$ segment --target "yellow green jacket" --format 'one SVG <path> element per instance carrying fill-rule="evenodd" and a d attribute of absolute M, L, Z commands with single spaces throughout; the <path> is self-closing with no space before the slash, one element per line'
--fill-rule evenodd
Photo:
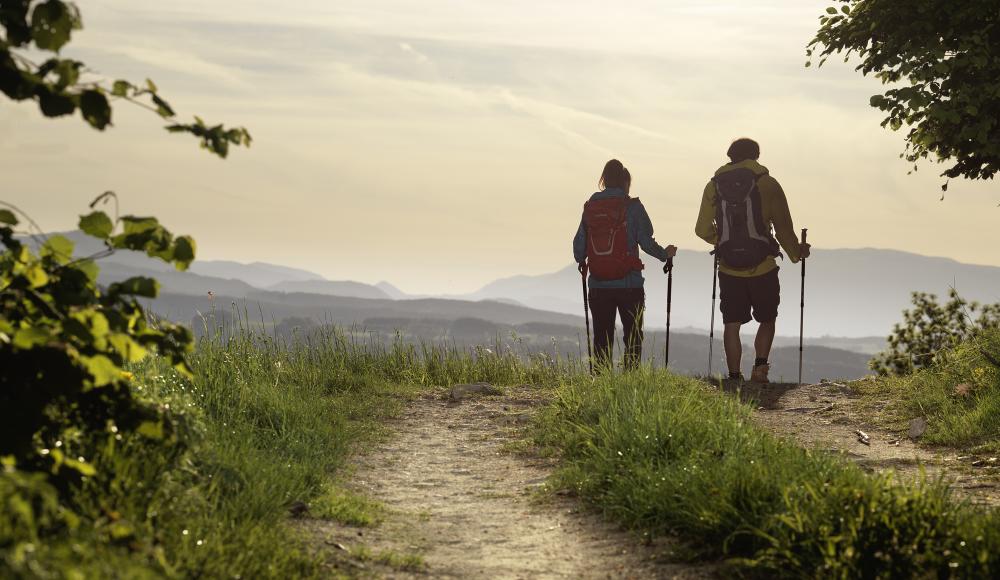
<path fill-rule="evenodd" d="M 738 163 L 725 165 L 718 170 L 715 176 L 738 168 L 748 168 L 758 176 L 758 187 L 761 198 L 761 209 L 764 222 L 772 228 L 775 237 L 792 263 L 798 262 L 800 258 L 800 250 L 799 241 L 795 231 L 785 195 L 780 185 L 769 173 L 767 168 L 752 159 Z M 698 236 L 713 246 L 717 244 L 718 236 L 715 222 L 716 212 L 715 202 L 716 194 L 715 184 L 710 181 L 705 187 L 695 230 Z M 757 266 L 744 270 L 733 269 L 720 262 L 720 272 L 734 276 L 751 277 L 765 274 L 777 268 L 776 258 L 768 257 Z"/>

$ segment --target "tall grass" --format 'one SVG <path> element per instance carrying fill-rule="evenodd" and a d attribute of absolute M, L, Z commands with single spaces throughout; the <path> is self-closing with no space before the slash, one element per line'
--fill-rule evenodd
<path fill-rule="evenodd" d="M 647 369 L 627 375 L 602 377 L 593 382 L 569 381 L 559 389 L 557 401 L 538 422 L 537 442 L 561 450 L 565 465 L 556 478 L 557 486 L 571 490 L 630 528 L 654 534 L 677 534 L 703 557 L 723 558 L 739 568 L 778 576 L 808 578 L 996 577 L 1000 572 L 1000 519 L 995 512 L 983 513 L 952 499 L 941 482 L 901 485 L 887 475 L 870 476 L 852 463 L 778 439 L 752 423 L 751 408 L 695 380 Z"/>
<path fill-rule="evenodd" d="M 887 476 L 869 476 L 851 463 L 777 439 L 753 425 L 750 408 L 694 380 L 644 368 L 633 374 L 590 376 L 579 362 L 517 352 L 516 346 L 502 341 L 465 352 L 441 346 L 408 344 L 400 338 L 387 344 L 361 333 L 329 328 L 284 340 L 252 327 L 243 315 L 228 329 L 208 328 L 192 358 L 194 380 L 183 379 L 154 357 L 135 367 L 134 387 L 142 397 L 172 411 L 163 434 L 105 434 L 88 453 L 99 473 L 78 490 L 72 506 L 77 525 L 25 519 L 7 504 L 0 518 L 0 577 L 205 577 L 280 578 L 321 576 L 324 572 L 288 518 L 291 502 L 313 503 L 316 517 L 344 512 L 328 485 L 355 447 L 378 435 L 382 421 L 396 412 L 411 393 L 431 386 L 482 381 L 505 385 L 525 383 L 553 388 L 556 398 L 537 423 L 537 442 L 561 451 L 564 462 L 556 480 L 625 525 L 656 534 L 679 533 L 704 557 L 725 558 L 741 569 L 794 577 L 995 577 L 1000 574 L 1000 517 L 954 501 L 940 482 L 900 485 Z M 353 498 L 349 517 L 365 520 L 364 498 Z M 0 488 L 0 503 L 15 496 Z"/>
<path fill-rule="evenodd" d="M 904 428 L 907 421 L 916 417 L 927 417 L 929 428 L 923 440 L 929 443 L 963 446 L 981 446 L 983 450 L 1000 451 L 1000 366 L 989 360 L 1000 361 L 1000 329 L 990 329 L 940 355 L 934 365 L 909 375 L 894 377 L 880 377 L 871 381 L 860 381 L 854 384 L 855 389 L 871 402 L 884 401 L 887 406 L 882 412 L 896 427 Z"/>
<path fill-rule="evenodd" d="M 330 500 L 329 482 L 355 447 L 379 434 L 382 422 L 398 410 L 406 397 L 420 388 L 462 382 L 485 381 L 501 384 L 553 382 L 575 363 L 539 355 L 525 363 L 508 343 L 466 351 L 432 345 L 412 346 L 399 340 L 387 345 L 362 335 L 330 328 L 284 341 L 247 322 L 246 312 L 234 316 L 232 326 L 208 328 L 191 358 L 194 380 L 184 378 L 155 357 L 133 367 L 133 387 L 140 397 L 171 411 L 163 433 L 105 434 L 72 443 L 74 453 L 86 455 L 98 472 L 75 493 L 71 506 L 77 525 L 50 524 L 38 518 L 20 518 L 7 502 L 16 500 L 16 490 L 0 489 L 0 577 L 158 577 L 297 578 L 323 575 L 317 560 L 289 522 L 288 509 L 293 502 L 316 502 L 316 516 L 338 513 L 323 503 Z"/>

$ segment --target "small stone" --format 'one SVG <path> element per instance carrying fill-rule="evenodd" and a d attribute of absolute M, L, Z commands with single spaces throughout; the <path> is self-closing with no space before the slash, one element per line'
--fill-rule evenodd
<path fill-rule="evenodd" d="M 310 510 L 307 504 L 301 501 L 293 501 L 289 506 L 289 511 L 292 517 L 298 518 L 303 516 Z"/>
<path fill-rule="evenodd" d="M 965 383 L 959 383 L 954 388 L 954 393 L 955 395 L 963 398 L 968 397 L 971 393 L 972 388 L 969 384 Z"/>
<path fill-rule="evenodd" d="M 456 385 L 451 388 L 448 394 L 448 398 L 450 402 L 457 402 L 467 398 L 471 395 L 501 395 L 502 393 L 499 389 L 487 383 L 476 383 L 472 384 L 466 384 Z"/>
<path fill-rule="evenodd" d="M 928 424 L 926 418 L 918 417 L 910 421 L 908 433 L 908 437 L 911 439 L 918 439 L 926 432 Z"/>

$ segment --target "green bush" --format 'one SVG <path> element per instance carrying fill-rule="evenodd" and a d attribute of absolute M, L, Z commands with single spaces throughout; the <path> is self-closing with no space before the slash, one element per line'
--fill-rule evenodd
<path fill-rule="evenodd" d="M 950 350 L 968 341 L 985 330 L 1000 328 L 1000 304 L 986 305 L 967 301 L 951 288 L 948 303 L 939 304 L 936 295 L 914 291 L 912 298 L 913 308 L 904 312 L 904 321 L 894 326 L 893 332 L 888 338 L 889 348 L 871 361 L 870 366 L 881 375 L 905 375 L 919 369 L 931 367 L 948 355 Z"/>

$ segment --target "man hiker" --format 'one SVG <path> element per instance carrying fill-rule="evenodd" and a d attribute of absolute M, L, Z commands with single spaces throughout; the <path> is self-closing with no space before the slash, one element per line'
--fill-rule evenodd
<path fill-rule="evenodd" d="M 719 169 L 705 188 L 696 227 L 696 235 L 715 247 L 715 255 L 719 262 L 720 307 L 724 324 L 724 343 L 730 380 L 742 382 L 740 327 L 754 318 L 759 324 L 755 345 L 756 356 L 751 375 L 751 382 L 768 384 L 769 356 L 774 337 L 780 292 L 777 259 L 783 249 L 793 264 L 810 255 L 810 244 L 800 243 L 795 231 L 785 195 L 780 185 L 759 162 L 760 145 L 752 139 L 742 138 L 732 142 L 727 154 L 731 162 Z"/>
<path fill-rule="evenodd" d="M 612 368 L 611 356 L 615 334 L 616 311 L 621 318 L 625 344 L 624 367 L 628 371 L 637 368 L 641 357 L 643 335 L 644 281 L 641 271 L 644 267 L 639 257 L 639 247 L 648 254 L 663 262 L 676 254 L 676 246 L 661 247 L 654 239 L 650 219 L 639 199 L 629 197 L 632 176 L 619 160 L 613 159 L 606 164 L 599 180 L 600 191 L 593 194 L 585 205 L 582 218 L 573 242 L 574 256 L 582 275 L 589 273 L 589 304 L 594 322 L 594 342 L 595 358 L 599 367 Z"/>

